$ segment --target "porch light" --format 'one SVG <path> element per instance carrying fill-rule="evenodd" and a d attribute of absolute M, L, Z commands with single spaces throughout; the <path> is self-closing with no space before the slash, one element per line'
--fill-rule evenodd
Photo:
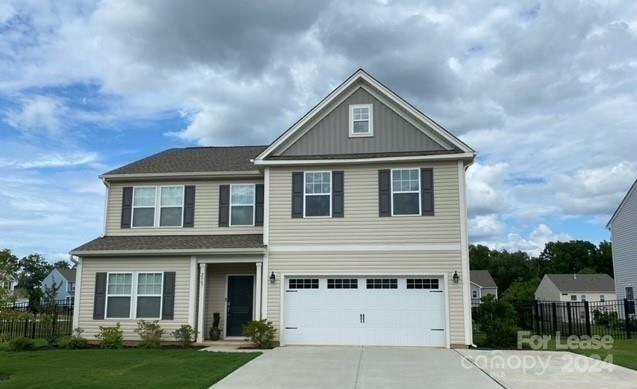
<path fill-rule="evenodd" d="M 454 273 L 452 277 L 453 281 L 453 282 L 457 284 L 459 282 L 459 278 L 460 278 L 457 272 L 458 271 L 454 271 Z"/>
<path fill-rule="evenodd" d="M 273 272 L 272 272 L 269 278 L 271 283 L 275 283 L 276 279 L 275 273 Z"/>

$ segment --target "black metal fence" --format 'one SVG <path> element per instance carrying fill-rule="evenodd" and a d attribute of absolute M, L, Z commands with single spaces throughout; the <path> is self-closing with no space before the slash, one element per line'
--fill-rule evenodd
<path fill-rule="evenodd" d="M 72 325 L 73 309 L 73 305 L 69 304 L 64 301 L 60 301 L 52 306 L 31 306 L 27 303 L 21 303 L 0 307 L 0 339 L 10 339 L 18 337 L 39 338 L 56 338 L 71 335 L 73 331 Z"/>
<path fill-rule="evenodd" d="M 527 330 L 539 335 L 554 335 L 557 331 L 563 336 L 575 335 L 579 336 L 586 335 L 609 335 L 619 339 L 629 339 L 637 336 L 636 300 L 620 300 L 598 301 L 594 302 L 582 301 L 565 302 L 543 301 L 537 301 L 515 305 L 518 327 L 523 330 Z M 472 315 L 474 322 L 478 320 L 480 315 L 480 301 L 475 299 L 472 303 Z"/>

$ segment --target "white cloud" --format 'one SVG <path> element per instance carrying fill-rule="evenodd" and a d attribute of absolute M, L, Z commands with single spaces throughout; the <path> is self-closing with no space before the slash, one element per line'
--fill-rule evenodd
<path fill-rule="evenodd" d="M 62 121 L 61 117 L 64 110 L 64 105 L 57 99 L 45 96 L 37 96 L 24 100 L 20 109 L 7 112 L 6 119 L 8 124 L 20 130 L 27 132 L 46 132 L 52 135 L 59 135 L 62 128 Z"/>
<path fill-rule="evenodd" d="M 472 240 L 480 241 L 479 240 L 498 238 L 506 228 L 505 224 L 499 220 L 495 214 L 488 215 L 479 215 L 469 219 L 469 234 Z"/>
<path fill-rule="evenodd" d="M 104 166 L 98 163 L 98 154 L 94 152 L 84 153 L 78 153 L 76 152 L 67 154 L 55 153 L 46 154 L 33 159 L 19 160 L 6 160 L 0 159 L 0 167 L 12 167 L 24 169 L 43 168 L 48 168 L 71 167 L 85 165 L 89 165 L 95 167 L 100 167 Z"/>
<path fill-rule="evenodd" d="M 501 250 L 504 249 L 510 251 L 523 251 L 532 256 L 538 256 L 544 248 L 545 244 L 552 241 L 568 241 L 572 239 L 571 235 L 564 233 L 554 233 L 546 224 L 539 224 L 534 230 L 525 237 L 517 233 L 509 233 L 505 236 L 497 239 L 487 240 L 479 240 L 474 243 L 479 244 L 483 244 L 493 248 Z"/>
<path fill-rule="evenodd" d="M 508 164 L 503 162 L 498 163 L 491 165 L 487 165 L 477 162 L 467 171 L 467 186 L 468 206 L 472 215 L 483 215 L 497 212 L 501 212 L 507 209 L 508 196 L 507 189 L 504 182 L 508 173 Z"/>

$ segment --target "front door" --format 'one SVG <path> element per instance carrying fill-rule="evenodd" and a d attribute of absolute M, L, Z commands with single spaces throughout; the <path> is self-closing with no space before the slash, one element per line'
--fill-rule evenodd
<path fill-rule="evenodd" d="M 253 319 L 253 297 L 254 291 L 253 287 L 254 283 L 253 276 L 249 275 L 241 276 L 228 276 L 227 297 L 226 336 L 242 336 L 243 326 Z"/>

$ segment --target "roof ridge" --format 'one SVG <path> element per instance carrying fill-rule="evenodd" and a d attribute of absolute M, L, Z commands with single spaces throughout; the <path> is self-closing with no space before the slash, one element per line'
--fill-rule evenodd
<path fill-rule="evenodd" d="M 188 149 L 195 149 L 216 148 L 249 148 L 264 147 L 268 147 L 268 145 L 236 145 L 234 146 L 192 146 L 180 148 L 174 148 L 177 149 L 181 150 Z"/>

